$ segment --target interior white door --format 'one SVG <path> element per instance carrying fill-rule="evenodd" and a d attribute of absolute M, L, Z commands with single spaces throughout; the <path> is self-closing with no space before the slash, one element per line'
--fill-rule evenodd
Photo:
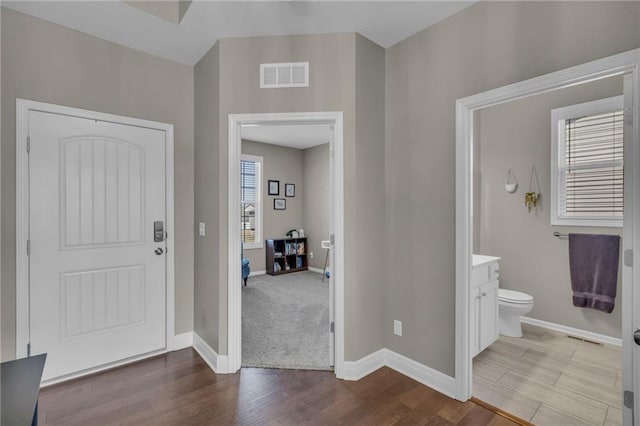
<path fill-rule="evenodd" d="M 640 75 L 636 72 L 636 80 L 631 73 L 624 76 L 624 107 L 625 111 L 624 130 L 624 223 L 621 253 L 623 257 L 622 277 L 623 283 L 623 293 L 620 297 L 622 308 L 623 378 L 623 422 L 625 426 L 640 425 L 640 417 L 638 413 L 640 406 L 640 345 L 635 343 L 635 331 L 640 329 L 640 269 L 636 265 L 640 264 L 640 184 L 640 148 L 636 142 L 639 136 L 637 131 L 638 125 L 638 106 L 634 104 L 634 92 L 640 89 Z"/>
<path fill-rule="evenodd" d="M 330 329 L 329 333 L 330 345 L 330 366 L 335 366 L 335 263 L 335 251 L 334 238 L 330 238 L 330 271 L 329 284 L 330 288 L 329 305 Z M 329 145 L 330 153 L 329 176 L 330 174 L 329 188 L 330 198 L 329 202 L 330 208 L 330 233 L 334 234 L 335 224 L 334 216 L 338 214 L 335 198 L 334 184 L 335 180 L 334 175 L 334 136 L 335 128 L 332 124 L 330 127 L 330 141 Z"/>
<path fill-rule="evenodd" d="M 29 111 L 30 152 L 29 156 L 30 298 L 30 338 L 32 354 L 49 353 L 42 380 L 48 380 L 162 349 L 166 346 L 166 249 L 164 241 L 154 242 L 154 222 L 165 222 L 165 131 L 44 112 Z"/>

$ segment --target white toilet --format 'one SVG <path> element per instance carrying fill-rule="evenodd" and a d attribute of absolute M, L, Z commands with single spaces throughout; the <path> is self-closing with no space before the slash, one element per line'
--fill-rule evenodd
<path fill-rule="evenodd" d="M 531 311 L 534 305 L 534 300 L 532 296 L 528 294 L 512 290 L 504 289 L 499 288 L 498 293 L 499 317 L 499 334 L 511 337 L 522 337 L 522 331 L 520 317 Z"/>

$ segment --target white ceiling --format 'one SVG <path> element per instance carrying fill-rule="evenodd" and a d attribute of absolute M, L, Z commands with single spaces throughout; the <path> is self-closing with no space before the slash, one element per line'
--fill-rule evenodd
<path fill-rule="evenodd" d="M 2 1 L 3 6 L 76 30 L 161 57 L 189 65 L 195 64 L 218 39 L 233 37 L 348 32 L 357 32 L 386 48 L 450 16 L 471 5 L 474 1 L 310 1 L 216 1 L 194 0 L 179 25 L 167 21 L 117 0 L 97 1 L 23 1 Z"/>
<path fill-rule="evenodd" d="M 253 126 L 243 127 L 241 131 L 242 139 L 282 146 L 300 149 L 306 149 L 329 142 L 330 134 L 330 126 L 327 124 L 307 124 L 305 125 L 281 125 Z"/>

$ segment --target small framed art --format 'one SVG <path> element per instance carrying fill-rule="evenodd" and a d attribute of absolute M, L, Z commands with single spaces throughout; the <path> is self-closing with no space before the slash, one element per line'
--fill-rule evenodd
<path fill-rule="evenodd" d="M 275 198 L 274 201 L 274 210 L 286 210 L 286 199 L 280 198 Z"/>
<path fill-rule="evenodd" d="M 279 195 L 280 191 L 279 190 L 279 181 L 277 180 L 268 180 L 268 195 Z"/>
<path fill-rule="evenodd" d="M 286 183 L 285 186 L 285 196 L 288 197 L 295 197 L 295 184 Z"/>

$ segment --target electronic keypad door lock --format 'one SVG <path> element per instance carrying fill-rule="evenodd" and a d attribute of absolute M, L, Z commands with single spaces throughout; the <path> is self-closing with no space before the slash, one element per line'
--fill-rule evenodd
<path fill-rule="evenodd" d="M 165 237 L 164 230 L 164 225 L 163 221 L 155 221 L 154 224 L 154 242 L 160 242 L 164 241 L 164 235 Z"/>
<path fill-rule="evenodd" d="M 636 329 L 634 333 L 634 340 L 637 345 L 640 345 L 640 329 Z"/>

